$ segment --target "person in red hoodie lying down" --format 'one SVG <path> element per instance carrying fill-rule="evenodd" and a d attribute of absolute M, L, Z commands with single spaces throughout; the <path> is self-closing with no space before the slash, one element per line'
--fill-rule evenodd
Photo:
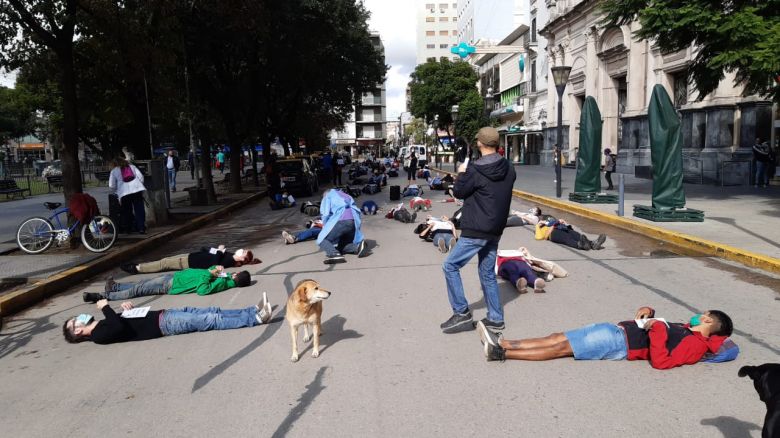
<path fill-rule="evenodd" d="M 661 319 L 654 319 L 655 311 L 649 307 L 642 307 L 636 312 L 635 319 L 618 323 L 598 323 L 562 333 L 555 333 L 543 338 L 516 340 L 507 340 L 498 336 L 478 322 L 477 326 L 484 349 L 484 353 L 488 361 L 511 359 L 540 361 L 572 356 L 578 360 L 648 360 L 654 369 L 667 369 L 699 362 L 707 352 L 715 353 L 734 329 L 731 318 L 722 311 L 712 310 L 693 316 L 689 323 L 668 323 Z"/>

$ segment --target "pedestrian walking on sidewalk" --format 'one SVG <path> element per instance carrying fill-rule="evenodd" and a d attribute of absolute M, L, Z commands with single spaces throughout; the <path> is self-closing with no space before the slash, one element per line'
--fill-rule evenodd
<path fill-rule="evenodd" d="M 143 175 L 135 165 L 128 163 L 124 158 L 118 157 L 113 162 L 114 166 L 109 175 L 109 189 L 111 193 L 115 193 L 120 202 L 120 222 L 119 226 L 122 231 L 128 233 L 134 228 L 138 232 L 142 234 L 146 234 L 145 217 L 145 210 L 143 194 L 145 190 Z"/>
<path fill-rule="evenodd" d="M 498 243 L 505 227 L 510 207 L 513 186 L 516 176 L 513 168 L 506 159 L 496 154 L 499 143 L 499 134 L 494 128 L 484 127 L 477 133 L 477 144 L 481 157 L 467 167 L 467 162 L 460 165 L 452 192 L 455 198 L 463 199 L 463 207 L 460 222 L 461 236 L 443 264 L 443 271 L 446 282 L 449 301 L 453 312 L 452 316 L 440 326 L 444 333 L 453 333 L 474 329 L 473 320 L 464 291 L 460 270 L 474 255 L 478 255 L 479 264 L 478 270 L 487 310 L 487 316 L 483 321 L 486 327 L 497 332 L 505 328 L 503 310 L 494 269 Z"/>
<path fill-rule="evenodd" d="M 263 298 L 257 305 L 239 309 L 222 309 L 218 307 L 197 308 L 191 307 L 150 311 L 139 317 L 123 317 L 110 307 L 106 299 L 96 302 L 97 308 L 104 314 L 104 319 L 97 322 L 91 314 L 81 314 L 65 321 L 63 325 L 63 334 L 67 342 L 72 343 L 91 341 L 97 344 L 107 344 L 154 339 L 159 337 L 214 330 L 224 330 L 255 326 L 268 323 L 272 315 L 272 307 L 263 293 Z M 134 308 L 133 302 L 122 302 L 121 309 L 129 311 Z"/>
<path fill-rule="evenodd" d="M 616 169 L 616 162 L 609 147 L 604 150 L 605 159 L 605 163 L 604 167 L 605 173 L 605 178 L 608 184 L 607 190 L 613 190 L 613 184 L 611 176 Z"/>
<path fill-rule="evenodd" d="M 172 149 L 168 151 L 168 155 L 166 159 L 166 167 L 168 175 L 169 186 L 172 192 L 176 192 L 176 177 L 180 167 L 180 159 L 175 155 L 175 151 Z"/>

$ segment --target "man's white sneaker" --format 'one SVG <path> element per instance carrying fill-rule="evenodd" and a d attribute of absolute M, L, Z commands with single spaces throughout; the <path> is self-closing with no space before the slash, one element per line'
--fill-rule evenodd
<path fill-rule="evenodd" d="M 268 301 L 266 292 L 263 292 L 263 298 L 260 303 L 256 304 L 256 319 L 259 324 L 265 324 L 271 319 L 272 315 L 272 307 L 269 301 Z"/>
<path fill-rule="evenodd" d="M 295 242 L 295 237 L 286 231 L 282 231 L 282 237 L 286 244 L 294 244 Z"/>

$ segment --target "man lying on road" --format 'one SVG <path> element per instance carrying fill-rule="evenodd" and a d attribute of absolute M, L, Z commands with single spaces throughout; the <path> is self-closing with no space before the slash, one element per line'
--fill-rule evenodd
<path fill-rule="evenodd" d="M 220 292 L 235 287 L 245 287 L 250 285 L 251 277 L 247 270 L 236 273 L 226 273 L 223 266 L 213 266 L 208 269 L 188 269 L 133 283 L 116 283 L 111 276 L 107 279 L 104 290 L 105 294 L 84 292 L 83 301 L 93 303 L 105 298 L 110 301 L 123 300 L 152 295 L 163 295 L 168 294 L 175 295 L 193 293 L 200 295 L 207 295 Z"/>
<path fill-rule="evenodd" d="M 212 248 L 202 247 L 199 251 L 187 254 L 182 254 L 164 258 L 160 260 L 137 264 L 138 263 L 123 263 L 119 266 L 122 270 L 130 274 L 149 273 L 154 273 L 173 270 L 181 270 L 189 268 L 204 269 L 214 266 L 223 266 L 227 268 L 234 267 L 239 267 L 245 264 L 258 264 L 261 260 L 255 259 L 251 251 L 243 249 L 237 249 L 234 253 L 227 251 L 225 245 L 220 245 L 218 248 Z"/>
<path fill-rule="evenodd" d="M 642 307 L 636 312 L 635 319 L 616 324 L 608 323 L 593 324 L 563 333 L 555 333 L 543 338 L 516 340 L 506 340 L 497 336 L 480 322 L 477 325 L 484 349 L 484 353 L 488 361 L 509 359 L 540 361 L 572 356 L 578 360 L 648 360 L 655 369 L 666 369 L 699 362 L 707 352 L 716 353 L 733 329 L 731 318 L 722 311 L 714 310 L 692 316 L 689 323 L 668 323 L 660 319 L 654 319 L 655 311 L 648 307 Z"/>
<path fill-rule="evenodd" d="M 109 344 L 113 343 L 144 340 L 199 331 L 224 330 L 260 325 L 268 322 L 272 314 L 272 308 L 264 293 L 263 299 L 258 305 L 240 309 L 221 309 L 217 307 L 198 308 L 188 307 L 147 312 L 143 317 L 133 318 L 126 318 L 119 315 L 108 305 L 108 301 L 104 299 L 97 302 L 97 308 L 101 310 L 105 318 L 97 322 L 92 315 L 82 314 L 66 320 L 63 326 L 63 334 L 68 343 L 77 343 L 85 341 L 91 341 L 97 344 Z M 121 304 L 122 310 L 129 310 L 134 307 L 130 301 Z"/>

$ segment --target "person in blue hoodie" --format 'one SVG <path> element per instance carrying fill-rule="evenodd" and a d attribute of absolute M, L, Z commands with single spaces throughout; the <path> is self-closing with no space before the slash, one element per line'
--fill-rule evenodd
<path fill-rule="evenodd" d="M 325 264 L 346 263 L 343 253 L 355 254 L 359 257 L 363 257 L 367 249 L 361 229 L 361 211 L 355 204 L 353 198 L 341 190 L 333 189 L 326 192 L 320 205 L 320 211 L 324 227 L 317 237 L 317 244 L 326 254 Z"/>
<path fill-rule="evenodd" d="M 468 159 L 460 165 L 452 192 L 454 197 L 463 200 L 462 214 L 460 221 L 461 236 L 443 264 L 443 270 L 450 304 L 454 314 L 439 326 L 444 333 L 455 333 L 475 328 L 464 290 L 460 270 L 477 254 L 479 263 L 478 268 L 479 277 L 487 309 L 487 317 L 481 321 L 488 330 L 499 331 L 505 329 L 503 310 L 494 269 L 499 241 L 505 227 L 511 201 L 513 185 L 516 177 L 514 169 L 506 159 L 496 152 L 499 145 L 499 134 L 494 128 L 484 127 L 477 133 L 477 144 L 481 157 L 468 166 Z"/>

